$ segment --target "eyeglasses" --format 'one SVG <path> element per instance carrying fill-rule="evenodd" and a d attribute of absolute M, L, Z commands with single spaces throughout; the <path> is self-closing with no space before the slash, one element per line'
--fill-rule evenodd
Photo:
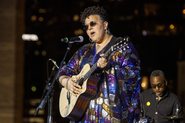
<path fill-rule="evenodd" d="M 88 24 L 90 25 L 84 25 L 84 30 L 86 30 L 90 27 L 88 26 L 93 27 L 98 23 L 92 21 Z"/>
<path fill-rule="evenodd" d="M 154 89 L 156 89 L 156 87 L 160 88 L 164 87 L 164 83 L 165 84 L 163 81 L 162 83 L 154 84 L 153 84 L 150 86 Z"/>

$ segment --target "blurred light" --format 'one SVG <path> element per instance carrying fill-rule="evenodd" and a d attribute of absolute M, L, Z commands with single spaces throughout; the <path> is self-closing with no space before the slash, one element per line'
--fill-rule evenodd
<path fill-rule="evenodd" d="M 176 26 L 174 24 L 170 24 L 169 27 L 170 33 L 175 35 L 177 32 Z"/>
<path fill-rule="evenodd" d="M 31 17 L 31 21 L 36 21 L 37 20 L 37 16 L 33 15 Z"/>
<path fill-rule="evenodd" d="M 148 34 L 146 30 L 143 30 L 142 33 L 143 36 L 147 36 Z"/>
<path fill-rule="evenodd" d="M 174 30 L 175 28 L 174 24 L 170 24 L 169 27 L 169 29 Z"/>
<path fill-rule="evenodd" d="M 44 19 L 43 17 L 39 17 L 38 19 L 41 23 L 42 21 L 43 23 Z"/>
<path fill-rule="evenodd" d="M 143 76 L 142 78 L 141 85 L 142 89 L 145 90 L 148 88 L 149 80 L 148 82 L 148 77 L 147 76 Z"/>
<path fill-rule="evenodd" d="M 27 41 L 38 41 L 38 36 L 35 34 L 23 34 L 22 36 L 22 40 Z"/>
<path fill-rule="evenodd" d="M 24 122 L 29 123 L 44 123 L 44 118 L 38 117 L 30 117 L 28 118 L 24 118 Z"/>
<path fill-rule="evenodd" d="M 34 53 L 34 55 L 38 56 L 40 54 L 38 50 L 35 50 Z"/>
<path fill-rule="evenodd" d="M 32 86 L 31 88 L 32 92 L 36 92 L 37 89 L 36 86 Z"/>
<path fill-rule="evenodd" d="M 165 30 L 165 25 L 156 25 L 156 31 L 159 31 L 160 32 Z"/>
<path fill-rule="evenodd" d="M 185 9 L 183 9 L 182 12 L 183 15 L 185 15 Z"/>
<path fill-rule="evenodd" d="M 77 35 L 83 35 L 83 33 L 84 33 L 82 29 L 78 29 L 74 31 L 74 34 Z"/>
<path fill-rule="evenodd" d="M 40 101 L 40 99 L 30 99 L 29 103 L 31 104 L 29 105 L 36 106 Z"/>
<path fill-rule="evenodd" d="M 37 10 L 40 12 L 38 13 L 46 13 L 46 9 L 39 8 L 41 9 Z"/>
<path fill-rule="evenodd" d="M 78 21 L 79 19 L 79 15 L 74 15 L 73 17 L 73 21 Z"/>
<path fill-rule="evenodd" d="M 144 12 L 146 16 L 153 16 L 157 15 L 157 13 L 159 9 L 159 5 L 152 3 L 148 3 L 144 4 Z"/>
<path fill-rule="evenodd" d="M 29 109 L 29 115 L 34 115 L 35 113 L 35 108 L 31 108 L 33 109 Z M 44 110 L 39 110 L 38 115 L 44 115 Z"/>
<path fill-rule="evenodd" d="M 137 9 L 135 9 L 134 12 L 135 15 L 139 15 L 139 10 Z"/>
<path fill-rule="evenodd" d="M 42 56 L 46 56 L 47 52 L 44 50 L 41 52 Z"/>

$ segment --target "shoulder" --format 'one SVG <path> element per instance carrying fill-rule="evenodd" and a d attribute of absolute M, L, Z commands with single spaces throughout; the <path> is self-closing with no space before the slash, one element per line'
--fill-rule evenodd
<path fill-rule="evenodd" d="M 86 43 L 88 44 L 84 44 L 80 49 L 86 49 L 93 46 L 93 44 L 91 43 Z"/>
<path fill-rule="evenodd" d="M 174 100 L 178 100 L 179 99 L 177 95 L 174 93 L 170 91 L 169 90 L 169 95 L 170 97 L 176 99 Z"/>
<path fill-rule="evenodd" d="M 93 44 L 91 43 L 87 43 L 89 44 L 84 44 L 84 45 L 80 47 L 78 51 L 79 53 L 84 52 L 92 48 Z"/>
<path fill-rule="evenodd" d="M 79 58 L 85 54 L 91 49 L 93 48 L 91 48 L 92 44 L 93 43 L 87 43 L 89 44 L 85 44 L 80 47 L 73 55 L 73 57 L 79 57 Z"/>

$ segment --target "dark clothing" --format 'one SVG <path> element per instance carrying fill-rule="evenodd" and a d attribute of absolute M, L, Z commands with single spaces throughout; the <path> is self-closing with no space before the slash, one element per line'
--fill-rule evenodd
<path fill-rule="evenodd" d="M 167 90 L 166 92 L 159 101 L 156 99 L 156 95 L 155 94 L 151 89 L 145 91 L 140 94 L 140 98 L 142 110 L 144 115 L 152 120 L 152 122 L 157 123 L 173 123 L 177 121 L 179 122 L 180 117 L 181 118 L 183 118 L 183 113 L 181 105 L 178 98 L 174 93 L 170 92 Z M 178 116 L 179 119 L 174 121 L 172 119 L 173 117 L 171 116 Z M 183 123 L 183 121 L 180 122 Z"/>

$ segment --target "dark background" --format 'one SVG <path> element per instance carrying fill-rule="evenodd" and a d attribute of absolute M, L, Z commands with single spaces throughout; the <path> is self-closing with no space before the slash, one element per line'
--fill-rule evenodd
<path fill-rule="evenodd" d="M 166 74 L 167 78 L 170 82 L 171 90 L 176 93 L 177 91 L 177 62 L 185 60 L 185 47 L 184 43 L 185 39 L 185 27 L 184 29 L 185 21 L 185 0 L 111 0 L 39 0 L 26 0 L 25 17 L 26 28 L 25 33 L 32 34 L 37 34 L 40 40 L 36 42 L 25 41 L 25 74 L 24 117 L 24 121 L 28 122 L 29 117 L 32 117 L 32 114 L 29 114 L 30 109 L 34 109 L 38 104 L 38 99 L 41 99 L 44 89 L 47 84 L 49 76 L 51 72 L 52 63 L 47 61 L 50 57 L 59 65 L 64 56 L 68 45 L 65 43 L 61 42 L 61 38 L 82 35 L 86 40 L 82 43 L 77 43 L 73 44 L 71 50 L 67 56 L 66 61 L 70 58 L 75 51 L 84 44 L 89 42 L 85 33 L 82 28 L 79 18 L 80 13 L 87 7 L 93 5 L 99 5 L 104 7 L 108 12 L 110 21 L 109 23 L 111 32 L 116 36 L 122 36 L 129 35 L 140 55 L 142 71 L 141 70 L 142 76 L 149 76 L 150 72 L 155 69 L 162 69 Z M 58 113 L 58 97 L 61 90 L 57 82 L 56 84 L 54 94 L 53 112 L 54 118 L 54 122 L 63 122 L 68 120 L 62 119 Z M 37 116 L 42 119 L 43 118 L 46 123 L 47 111 L 47 104 L 44 113 Z M 32 104 L 33 100 L 37 100 L 36 103 Z M 39 120 L 35 120 L 35 122 L 39 122 Z"/>

